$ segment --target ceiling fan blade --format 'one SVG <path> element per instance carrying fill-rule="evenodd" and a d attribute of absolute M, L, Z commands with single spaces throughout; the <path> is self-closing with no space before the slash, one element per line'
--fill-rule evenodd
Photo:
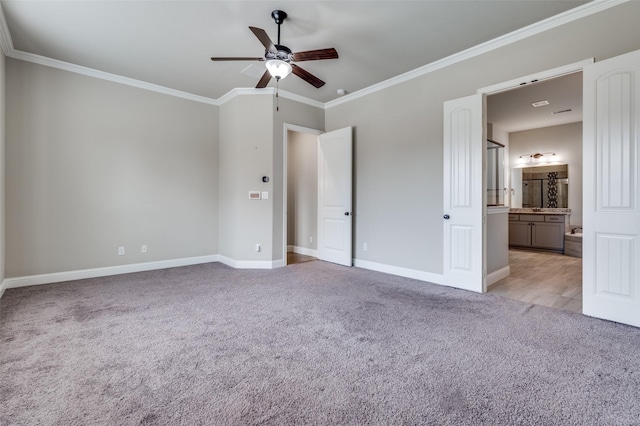
<path fill-rule="evenodd" d="M 256 88 L 264 88 L 267 86 L 271 79 L 271 75 L 267 69 L 260 79 L 256 86 Z"/>
<path fill-rule="evenodd" d="M 298 66 L 294 64 L 291 64 L 293 73 L 315 87 L 319 88 L 325 85 L 325 82 L 321 80 L 312 74 Z"/>
<path fill-rule="evenodd" d="M 211 57 L 212 62 L 213 61 L 264 61 L 264 57 L 257 57 L 259 58 L 253 57 Z"/>
<path fill-rule="evenodd" d="M 273 52 L 277 52 L 277 50 L 274 45 L 267 33 L 262 29 L 256 27 L 252 27 L 250 26 L 249 28 L 264 46 L 268 51 Z"/>
<path fill-rule="evenodd" d="M 337 51 L 333 48 L 328 48 L 326 49 L 321 49 L 301 52 L 293 53 L 293 60 L 296 62 L 314 60 L 337 59 L 338 55 Z"/>
<path fill-rule="evenodd" d="M 239 56 L 235 57 L 229 56 L 230 57 L 224 56 L 215 56 L 210 60 L 215 61 L 264 61 L 264 58 L 259 58 Z"/>

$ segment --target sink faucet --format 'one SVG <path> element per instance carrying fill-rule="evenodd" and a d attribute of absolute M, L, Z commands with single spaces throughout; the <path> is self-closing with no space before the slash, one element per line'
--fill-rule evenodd
<path fill-rule="evenodd" d="M 578 229 L 581 233 L 582 231 L 582 227 L 573 227 L 571 230 L 571 234 L 575 234 Z"/>

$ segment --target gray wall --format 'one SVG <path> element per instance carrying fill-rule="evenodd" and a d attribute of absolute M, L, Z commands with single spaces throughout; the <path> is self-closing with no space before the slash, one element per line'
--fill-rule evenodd
<path fill-rule="evenodd" d="M 284 162 L 284 123 L 322 130 L 324 121 L 324 110 L 284 98 L 279 98 L 279 112 L 275 106 L 275 97 L 269 94 L 259 95 L 240 95 L 220 106 L 220 255 L 238 261 L 273 261 L 284 260 L 283 174 Z M 269 191 L 269 200 L 249 201 L 247 192 L 252 190 Z M 268 176 L 271 180 L 266 184 L 261 181 L 262 176 Z M 255 243 L 261 244 L 261 252 L 255 252 Z"/>
<path fill-rule="evenodd" d="M 325 129 L 329 131 L 350 125 L 354 126 L 354 167 L 355 257 L 362 260 L 434 273 L 442 273 L 443 155 L 443 102 L 476 93 L 478 89 L 593 57 L 600 61 L 640 48 L 640 39 L 634 30 L 640 11 L 640 2 L 629 2 L 616 7 L 528 38 L 493 51 L 383 90 L 327 109 Z M 368 252 L 361 251 L 365 241 L 368 245 Z"/>
<path fill-rule="evenodd" d="M 13 277 L 218 254 L 217 199 L 218 107 L 186 100 L 13 59 L 6 60 L 7 111 L 6 152 L 6 276 Z M 126 256 L 117 256 L 117 246 L 126 246 Z M 148 253 L 141 254 L 141 244 L 148 244 Z"/>
<path fill-rule="evenodd" d="M 509 164 L 516 165 L 519 155 L 526 153 L 539 152 L 554 152 L 560 156 L 560 162 L 568 164 L 569 187 L 568 206 L 571 210 L 570 225 L 582 225 L 582 206 L 583 202 L 582 191 L 583 174 L 582 169 L 583 162 L 582 157 L 582 122 L 517 132 L 509 133 L 510 147 L 510 155 Z"/>
<path fill-rule="evenodd" d="M 486 255 L 487 263 L 486 268 L 487 274 L 491 274 L 509 266 L 508 217 L 508 212 L 500 213 L 496 212 L 504 209 L 495 209 L 489 208 L 487 211 L 487 229 L 486 244 L 487 250 Z"/>
<path fill-rule="evenodd" d="M 312 250 L 317 250 L 317 174 L 318 158 L 317 154 L 318 146 L 317 141 L 318 135 L 288 131 L 288 164 L 287 169 L 288 173 L 287 196 L 287 221 L 288 225 L 287 236 L 287 244 L 300 248 Z M 310 243 L 310 237 L 314 239 Z"/>
<path fill-rule="evenodd" d="M 605 59 L 640 48 L 640 41 L 633 29 L 640 14 L 640 2 L 630 2 L 389 88 L 324 110 L 280 97 L 280 112 L 275 111 L 273 96 L 238 96 L 219 108 L 7 58 L 6 71 L 6 140 L 5 169 L 6 277 L 10 277 L 221 253 L 234 260 L 274 261 L 283 258 L 283 123 L 325 130 L 354 126 L 354 223 L 355 255 L 357 259 L 434 273 L 442 273 L 442 102 L 475 93 L 477 89 L 588 58 Z M 269 191 L 270 199 L 257 202 L 248 200 L 249 190 Z M 119 244 L 127 247 L 127 256 L 115 255 Z M 149 244 L 149 253 L 141 255 L 140 244 Z M 268 185 L 260 182 L 263 175 L 271 176 Z M 263 245 L 260 253 L 254 252 L 255 242 Z M 362 243 L 368 243 L 368 252 L 362 251 Z"/>
<path fill-rule="evenodd" d="M 248 96 L 240 95 L 220 106 L 220 162 L 219 173 L 220 189 L 219 193 L 220 213 L 219 219 L 220 237 L 220 254 L 234 261 L 272 261 L 272 242 L 273 182 L 263 183 L 261 177 L 273 175 L 272 157 L 273 147 L 273 101 L 271 96 L 265 95 Z M 249 200 L 248 195 L 249 191 L 269 191 L 270 197 L 266 200 Z M 261 244 L 261 252 L 255 252 L 255 244 Z"/>

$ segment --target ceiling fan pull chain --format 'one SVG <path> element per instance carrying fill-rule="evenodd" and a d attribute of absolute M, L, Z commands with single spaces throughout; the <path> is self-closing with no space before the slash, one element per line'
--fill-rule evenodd
<path fill-rule="evenodd" d="M 276 95 L 275 93 L 276 101 L 276 111 L 279 112 L 279 92 L 278 94 L 279 88 L 279 78 L 276 78 Z"/>

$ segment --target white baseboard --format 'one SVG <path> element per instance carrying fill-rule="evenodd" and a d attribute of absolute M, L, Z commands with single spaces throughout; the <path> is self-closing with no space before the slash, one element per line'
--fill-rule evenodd
<path fill-rule="evenodd" d="M 238 260 L 232 259 L 225 256 L 220 255 L 218 261 L 226 265 L 236 269 L 272 269 L 277 267 L 284 266 L 284 260 L 268 261 L 258 261 L 254 260 L 250 261 Z"/>
<path fill-rule="evenodd" d="M 134 264 L 90 269 L 28 276 L 12 278 L 8 278 L 3 281 L 3 288 L 14 288 L 35 285 L 47 284 L 75 280 L 108 276 L 153 270 L 207 263 L 219 261 L 219 255 L 211 255 L 207 256 L 203 256 Z"/>
<path fill-rule="evenodd" d="M 297 254 L 307 255 L 308 256 L 317 257 L 317 250 L 310 249 L 302 247 L 296 246 L 293 247 L 293 252 Z"/>
<path fill-rule="evenodd" d="M 0 298 L 1 298 L 5 291 L 7 287 L 6 286 L 6 279 L 4 279 L 0 284 Z"/>
<path fill-rule="evenodd" d="M 411 269 L 388 265 L 356 259 L 354 259 L 354 266 L 361 268 L 390 274 L 419 280 L 444 285 L 444 278 L 442 274 L 437 274 Z"/>
<path fill-rule="evenodd" d="M 510 266 L 505 266 L 507 267 L 502 268 L 487 275 L 487 277 L 486 281 L 487 287 L 495 283 L 500 280 L 509 276 L 510 274 Z"/>
<path fill-rule="evenodd" d="M 306 255 L 308 256 L 317 257 L 317 250 L 307 248 L 298 246 L 291 245 L 287 245 L 287 253 L 292 252 L 298 254 Z"/>

